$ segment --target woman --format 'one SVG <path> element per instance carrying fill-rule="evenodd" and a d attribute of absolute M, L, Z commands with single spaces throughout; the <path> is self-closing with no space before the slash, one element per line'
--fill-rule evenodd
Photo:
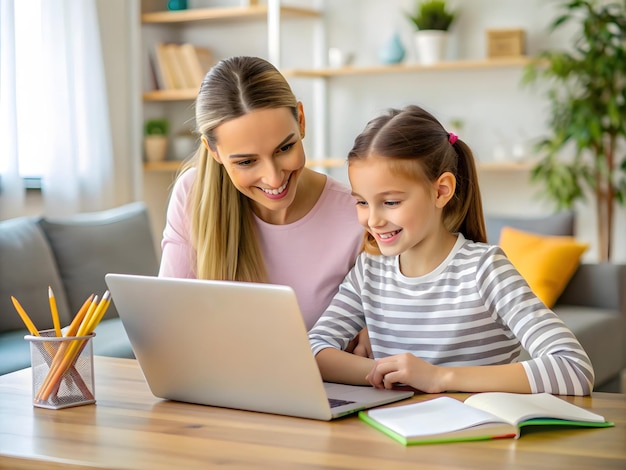
<path fill-rule="evenodd" d="M 159 276 L 259 282 L 288 285 L 295 290 L 307 329 L 311 327 L 329 304 L 344 277 L 354 263 L 362 242 L 363 230 L 358 222 L 350 190 L 335 180 L 306 167 L 302 140 L 305 135 L 305 117 L 302 103 L 297 101 L 285 78 L 267 61 L 254 57 L 235 57 L 223 60 L 213 67 L 205 77 L 196 100 L 196 124 L 201 143 L 194 157 L 185 165 L 174 186 L 167 213 L 167 222 L 162 243 L 163 252 Z"/>

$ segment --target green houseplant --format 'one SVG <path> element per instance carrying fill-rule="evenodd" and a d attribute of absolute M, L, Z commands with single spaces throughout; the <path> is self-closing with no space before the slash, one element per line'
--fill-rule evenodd
<path fill-rule="evenodd" d="M 448 10 L 445 0 L 424 0 L 426 1 L 417 2 L 413 11 L 407 13 L 407 17 L 413 24 L 418 31 L 431 30 L 435 30 L 448 31 L 457 14 L 458 13 Z"/>
<path fill-rule="evenodd" d="M 162 119 L 150 119 L 145 122 L 145 127 L 144 148 L 146 160 L 149 162 L 163 161 L 166 157 L 168 140 L 167 136 L 169 128 L 169 124 L 166 119 L 160 118 Z"/>
<path fill-rule="evenodd" d="M 457 15 L 457 12 L 449 10 L 445 0 L 423 0 L 417 2 L 413 11 L 405 13 L 407 17 L 416 29 L 414 36 L 415 44 L 419 62 L 426 65 L 432 64 L 444 60 L 446 55 L 448 39 L 448 31 L 450 27 Z"/>
<path fill-rule="evenodd" d="M 598 225 L 598 258 L 602 261 L 610 261 L 615 205 L 626 202 L 626 159 L 624 152 L 626 133 L 626 4 L 622 1 L 568 0 L 558 6 L 563 11 L 551 24 L 552 32 L 566 24 L 575 23 L 579 29 L 571 51 L 546 51 L 540 54 L 537 60 L 525 69 L 524 83 L 547 82 L 548 88 L 547 97 L 550 105 L 549 118 L 550 133 L 537 144 L 540 158 L 531 173 L 531 181 L 543 184 L 546 196 L 560 209 L 573 207 L 574 203 L 593 195 Z"/>
<path fill-rule="evenodd" d="M 169 124 L 167 120 L 163 118 L 157 119 L 150 119 L 146 121 L 145 126 L 145 135 L 167 135 L 169 127 Z"/>

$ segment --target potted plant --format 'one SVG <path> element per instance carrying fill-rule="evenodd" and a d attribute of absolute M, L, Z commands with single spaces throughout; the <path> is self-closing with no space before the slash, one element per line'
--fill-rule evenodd
<path fill-rule="evenodd" d="M 423 64 L 432 64 L 444 60 L 446 56 L 448 37 L 448 30 L 459 12 L 449 10 L 445 0 L 423 0 L 417 2 L 413 11 L 406 14 L 408 18 L 416 28 L 415 36 L 415 44 L 419 62 Z"/>
<path fill-rule="evenodd" d="M 546 196 L 559 208 L 571 208 L 575 202 L 583 200 L 590 195 L 595 199 L 598 240 L 598 257 L 602 262 L 611 260 L 612 236 L 616 203 L 624 205 L 626 197 L 626 66 L 626 3 L 589 0 L 567 0 L 559 6 L 563 11 L 551 24 L 552 32 L 566 24 L 574 23 L 579 27 L 572 50 L 566 51 L 546 51 L 540 54 L 537 61 L 527 66 L 523 80 L 526 84 L 541 80 L 548 83 L 549 118 L 550 134 L 537 144 L 540 159 L 531 171 L 531 181 L 543 184 Z"/>
<path fill-rule="evenodd" d="M 151 119 L 146 121 L 145 126 L 144 148 L 147 161 L 151 162 L 164 160 L 166 156 L 167 146 L 168 141 L 167 137 L 169 126 L 168 121 L 163 118 L 159 119 Z"/>

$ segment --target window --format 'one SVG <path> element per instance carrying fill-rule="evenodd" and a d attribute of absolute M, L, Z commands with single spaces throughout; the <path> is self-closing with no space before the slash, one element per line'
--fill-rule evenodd
<path fill-rule="evenodd" d="M 38 110 L 42 107 L 41 90 L 41 80 L 46 80 L 46 72 L 43 68 L 42 53 L 41 0 L 21 0 L 14 3 L 15 13 L 15 60 L 17 137 L 19 173 L 25 180 L 27 187 L 36 186 L 42 174 L 43 163 L 40 150 L 45 143 L 40 140 L 38 130 L 47 124 L 41 120 Z"/>

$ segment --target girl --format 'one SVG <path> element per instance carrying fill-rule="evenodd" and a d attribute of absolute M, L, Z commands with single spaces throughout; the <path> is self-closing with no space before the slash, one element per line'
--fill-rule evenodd
<path fill-rule="evenodd" d="M 594 378 L 593 368 L 585 351 L 564 323 L 536 297 L 499 247 L 487 245 L 480 193 L 473 156 L 468 146 L 455 135 L 447 132 L 433 116 L 417 106 L 410 106 L 402 110 L 394 110 L 371 121 L 357 138 L 348 158 L 350 183 L 356 200 L 358 218 L 367 231 L 362 253 L 329 307 L 310 332 L 309 338 L 324 380 L 356 384 L 370 384 L 378 388 L 391 388 L 396 384 L 405 384 L 428 393 L 451 391 L 478 392 L 484 391 L 539 392 L 574 395 L 590 395 Z M 343 353 L 348 341 L 367 325 L 375 360 Z M 516 363 L 523 345 L 533 359 Z"/>
<path fill-rule="evenodd" d="M 289 285 L 295 289 L 307 328 L 311 327 L 328 305 L 359 253 L 363 231 L 354 212 L 354 201 L 348 189 L 335 180 L 306 168 L 303 141 L 305 134 L 305 117 L 302 103 L 298 102 L 285 79 L 273 65 L 258 57 L 233 57 L 221 61 L 212 68 L 204 79 L 195 103 L 197 132 L 201 141 L 195 156 L 187 163 L 174 185 L 167 212 L 167 222 L 163 237 L 160 276 L 275 283 Z"/>

